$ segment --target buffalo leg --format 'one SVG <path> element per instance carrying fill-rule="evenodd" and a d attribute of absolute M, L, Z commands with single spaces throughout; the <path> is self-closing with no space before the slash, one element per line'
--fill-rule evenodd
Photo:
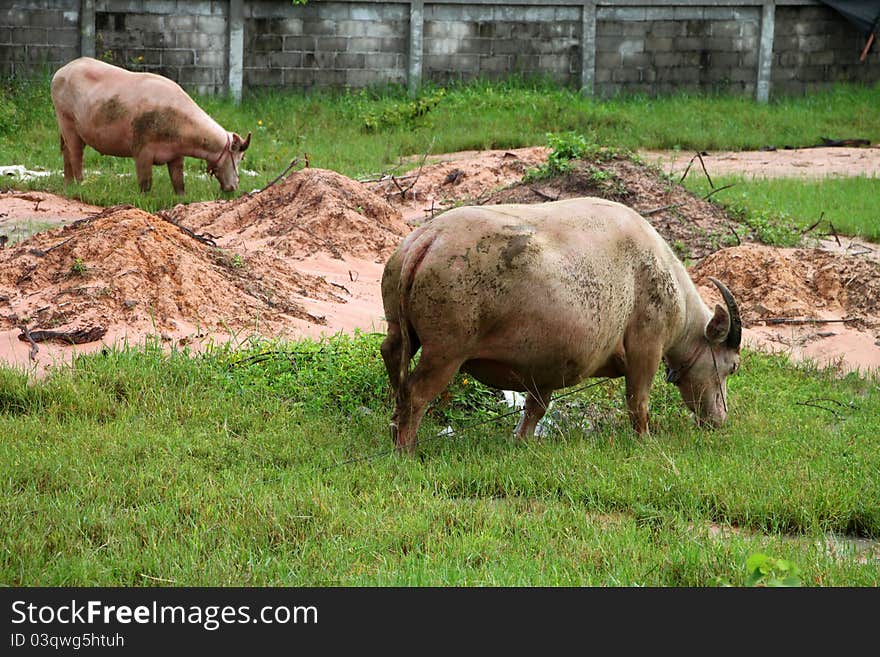
<path fill-rule="evenodd" d="M 627 357 L 628 369 L 626 376 L 626 400 L 630 419 L 635 432 L 640 435 L 648 431 L 649 405 L 649 395 L 654 376 L 658 368 L 660 359 L 646 356 L 640 357 L 634 357 L 628 353 Z"/>
<path fill-rule="evenodd" d="M 152 184 L 152 170 L 153 160 L 152 155 L 142 152 L 136 155 L 135 160 L 136 174 L 139 186 L 141 192 L 146 192 L 150 191 Z"/>
<path fill-rule="evenodd" d="M 178 158 L 167 163 L 168 170 L 174 192 L 179 195 L 184 195 L 184 169 L 183 171 L 184 160 L 183 156 Z"/>
<path fill-rule="evenodd" d="M 65 183 L 68 184 L 74 181 L 81 182 L 83 179 L 83 156 L 85 143 L 82 140 L 75 132 L 70 131 L 66 131 L 61 133 L 61 144 L 64 166 L 64 175 Z"/>
<path fill-rule="evenodd" d="M 515 437 L 520 440 L 533 436 L 538 422 L 545 414 L 549 405 L 552 391 L 538 391 L 538 395 L 532 392 L 528 392 L 525 403 L 523 415 L 515 430 Z"/>
<path fill-rule="evenodd" d="M 400 385 L 400 365 L 402 357 L 402 339 L 399 322 L 388 322 L 387 332 L 380 348 L 381 354 L 385 365 L 393 395 L 397 398 Z M 392 440 L 396 442 L 397 438 L 396 432 L 399 422 L 397 406 L 395 408 L 391 420 Z"/>
<path fill-rule="evenodd" d="M 392 433 L 398 451 L 405 451 L 411 454 L 415 453 L 417 431 L 429 402 L 438 396 L 449 383 L 460 366 L 462 361 L 458 360 L 451 361 L 447 358 L 434 357 L 423 350 L 419 363 L 407 379 L 400 382 L 395 413 L 397 420 L 397 426 L 392 425 Z"/>
<path fill-rule="evenodd" d="M 402 340 L 400 324 L 396 322 L 388 322 L 388 324 L 386 336 L 381 345 L 380 349 L 389 379 L 392 390 L 396 395 L 399 388 L 400 382 L 400 371 Z"/>

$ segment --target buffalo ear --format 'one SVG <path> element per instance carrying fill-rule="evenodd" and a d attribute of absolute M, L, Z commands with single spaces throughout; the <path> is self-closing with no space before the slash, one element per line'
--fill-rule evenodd
<path fill-rule="evenodd" d="M 234 134 L 233 141 L 233 150 L 238 150 L 236 151 L 242 152 L 246 151 L 249 146 L 251 138 L 251 133 L 249 132 L 246 138 L 242 141 L 239 135 Z"/>
<path fill-rule="evenodd" d="M 726 340 L 730 330 L 730 316 L 726 308 L 716 304 L 714 314 L 707 324 L 704 330 L 704 334 L 706 338 L 710 343 L 717 344 L 724 342 Z"/>

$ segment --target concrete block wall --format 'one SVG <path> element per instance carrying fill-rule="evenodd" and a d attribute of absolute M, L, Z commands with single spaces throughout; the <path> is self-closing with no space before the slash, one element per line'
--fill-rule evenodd
<path fill-rule="evenodd" d="M 80 39 L 78 3 L 61 0 L 29 0 L 25 2 L 0 1 L 0 76 L 30 77 L 54 70 L 79 55 Z"/>
<path fill-rule="evenodd" d="M 228 32 L 227 11 L 229 2 L 221 0 L 190 0 L 177 2 L 164 0 L 95 0 L 95 57 L 130 70 L 153 72 L 171 78 L 189 90 L 204 94 L 224 93 L 227 86 L 228 51 L 227 46 Z"/>
<path fill-rule="evenodd" d="M 476 78 L 498 79 L 515 74 L 525 76 L 546 76 L 568 86 L 576 86 L 580 83 L 581 65 L 581 6 L 534 6 L 492 5 L 475 3 L 471 5 L 452 5 L 434 4 L 425 6 L 424 25 L 423 78 L 439 83 Z"/>
<path fill-rule="evenodd" d="M 359 87 L 393 83 L 406 84 L 410 9 L 409 3 L 326 2 L 322 1 L 295 7 L 290 3 L 266 2 L 244 4 L 244 86 L 251 89 L 263 87 L 280 87 L 301 89 Z"/>
<path fill-rule="evenodd" d="M 745 7 L 696 7 L 600 8 L 597 15 L 595 91 L 602 96 L 639 93 L 651 95 L 669 93 L 680 90 L 723 91 L 734 93 L 754 94 L 756 89 L 756 75 L 761 27 L 761 6 Z"/>

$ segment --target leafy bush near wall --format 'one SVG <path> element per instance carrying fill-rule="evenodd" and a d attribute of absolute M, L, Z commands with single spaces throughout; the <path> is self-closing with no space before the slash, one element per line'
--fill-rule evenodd
<path fill-rule="evenodd" d="M 412 125 L 420 118 L 426 115 L 438 105 L 447 93 L 445 89 L 441 88 L 410 101 L 396 102 L 385 108 L 365 113 L 363 117 L 363 124 L 365 132 L 377 132 L 383 129 Z"/>
<path fill-rule="evenodd" d="M 17 110 L 11 99 L 10 94 L 0 86 L 0 135 L 5 136 L 11 134 L 14 129 L 18 124 L 19 119 Z"/>
<path fill-rule="evenodd" d="M 0 78 L 0 136 L 14 135 L 29 125 L 37 117 L 45 117 L 51 115 L 54 123 L 54 110 L 50 95 L 49 86 L 50 82 L 49 76 L 27 80 L 14 78 L 4 79 Z M 57 145 L 57 134 L 52 141 Z"/>

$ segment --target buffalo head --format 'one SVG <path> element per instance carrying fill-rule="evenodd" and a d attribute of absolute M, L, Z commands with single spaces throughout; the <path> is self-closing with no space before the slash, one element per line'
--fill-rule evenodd
<path fill-rule="evenodd" d="M 236 133 L 232 132 L 228 136 L 227 144 L 216 159 L 208 162 L 208 173 L 216 177 L 220 184 L 222 191 L 227 192 L 234 191 L 238 188 L 239 182 L 238 168 L 245 152 L 249 146 L 251 137 L 250 132 L 244 140 Z"/>
<path fill-rule="evenodd" d="M 723 424 L 727 416 L 727 397 L 726 378 L 738 369 L 740 361 L 740 349 L 742 334 L 741 318 L 735 298 L 723 283 L 710 277 L 720 292 L 726 307 L 716 305 L 714 313 L 705 326 L 701 335 L 691 343 L 691 352 L 674 368 L 668 365 L 666 379 L 678 387 L 685 403 L 693 412 L 699 422 L 704 422 L 717 426 Z"/>

